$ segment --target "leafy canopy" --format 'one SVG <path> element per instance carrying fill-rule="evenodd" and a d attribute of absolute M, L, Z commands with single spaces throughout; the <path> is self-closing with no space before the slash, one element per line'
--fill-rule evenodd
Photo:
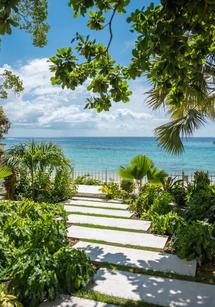
<path fill-rule="evenodd" d="M 47 11 L 48 7 L 48 1 L 46 0 L 0 0 L 0 36 L 7 34 L 12 34 L 14 28 L 18 28 L 26 31 L 33 35 L 33 44 L 38 47 L 44 47 L 47 43 L 47 39 L 46 35 L 49 28 L 48 24 L 46 22 L 47 17 L 48 13 Z"/>
<path fill-rule="evenodd" d="M 111 1 L 105 0 L 98 0 L 84 1 L 70 0 L 69 4 L 74 13 L 74 17 L 83 16 L 88 16 L 87 27 L 91 30 L 98 31 L 109 30 L 109 39 L 106 45 L 100 43 L 95 40 L 77 33 L 73 40 L 74 47 L 59 49 L 56 55 L 49 60 L 53 63 L 51 69 L 54 73 L 51 83 L 74 90 L 78 86 L 88 80 L 88 87 L 91 97 L 87 99 L 86 108 L 95 109 L 100 112 L 109 110 L 113 102 L 128 102 L 132 93 L 129 89 L 129 80 L 146 75 L 152 85 L 148 98 L 149 105 L 154 109 L 164 106 L 170 116 L 170 122 L 156 129 L 156 134 L 161 145 L 167 150 L 176 154 L 183 150 L 182 136 L 190 135 L 205 122 L 207 118 L 215 119 L 215 95 L 214 91 L 215 63 L 215 2 L 211 0 L 163 0 L 156 7 L 152 2 L 148 7 L 134 10 L 127 20 L 135 34 L 136 40 L 133 48 L 131 61 L 126 67 L 121 65 L 114 60 L 110 53 L 110 46 L 115 34 L 112 27 L 114 18 L 121 14 L 125 14 L 127 6 L 132 1 L 126 0 Z"/>
<path fill-rule="evenodd" d="M 2 37 L 7 34 L 12 34 L 14 29 L 17 28 L 25 31 L 31 34 L 33 38 L 33 45 L 37 47 L 44 47 L 47 43 L 47 34 L 49 26 L 46 21 L 48 14 L 48 0 L 0 0 L 0 42 L 1 44 Z M 0 75 L 0 99 L 7 99 L 9 90 L 12 90 L 16 93 L 21 93 L 24 89 L 23 84 L 18 75 L 14 75 L 10 70 L 5 69 Z"/>

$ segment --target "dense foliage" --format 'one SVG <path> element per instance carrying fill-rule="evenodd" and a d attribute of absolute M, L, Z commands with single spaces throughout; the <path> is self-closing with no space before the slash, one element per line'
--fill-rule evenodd
<path fill-rule="evenodd" d="M 90 175 L 86 174 L 88 175 L 78 176 L 77 176 L 75 180 L 74 179 L 75 184 L 92 185 L 100 185 L 102 184 L 101 180 L 90 177 Z"/>
<path fill-rule="evenodd" d="M 106 194 L 106 198 L 108 199 L 121 198 L 122 196 L 122 190 L 121 192 L 120 188 L 119 184 L 118 184 L 114 182 L 110 182 L 108 183 L 103 185 L 101 189 L 101 193 L 102 192 Z"/>
<path fill-rule="evenodd" d="M 186 205 L 185 212 L 186 219 L 190 221 L 198 219 L 199 220 L 203 220 L 211 223 L 215 223 L 215 187 L 214 187 L 210 185 L 210 181 L 208 177 L 208 174 L 203 172 L 196 172 L 194 176 L 194 180 L 193 185 L 191 185 L 188 189 L 187 201 Z"/>
<path fill-rule="evenodd" d="M 204 263 L 210 261 L 215 261 L 215 225 L 207 223 L 200 221 L 194 221 L 191 223 L 184 223 L 179 227 L 177 228 L 174 239 L 173 244 L 176 250 L 176 252 L 180 257 L 190 259 L 196 258 L 199 263 Z"/>
<path fill-rule="evenodd" d="M 80 288 L 88 283 L 93 273 L 92 265 L 84 252 L 69 247 L 66 228 L 66 214 L 61 205 L 56 205 L 43 203 L 39 204 L 28 200 L 24 200 L 18 203 L 12 202 L 0 202 L 0 209 L 0 281 L 5 282 L 9 292 L 15 295 L 25 306 L 32 307 L 36 306 L 45 299 L 54 299 L 59 293 L 71 293 L 72 291 Z"/>
<path fill-rule="evenodd" d="M 135 196 L 131 197 L 131 203 L 130 208 L 138 217 L 151 219 L 152 223 L 152 229 L 155 233 L 172 236 L 171 246 L 180 257 L 191 259 L 196 258 L 199 264 L 215 260 L 215 226 L 214 222 L 215 212 L 215 188 L 211 184 L 207 173 L 203 172 L 196 172 L 192 183 L 184 183 L 180 181 L 170 180 L 170 178 L 164 182 L 164 186 L 157 186 L 149 184 L 145 185 L 139 193 Z"/>
<path fill-rule="evenodd" d="M 114 1 L 102 1 L 98 0 L 84 1 L 70 0 L 70 5 L 74 13 L 74 17 L 87 16 L 88 20 L 87 25 L 88 29 L 96 31 L 108 31 L 109 37 L 106 45 L 99 42 L 88 36 L 84 37 L 78 32 L 72 41 L 74 47 L 59 49 L 56 55 L 50 59 L 53 65 L 51 69 L 54 73 L 51 83 L 74 90 L 78 85 L 88 82 L 88 89 L 93 95 L 87 99 L 86 108 L 93 108 L 100 112 L 109 110 L 113 102 L 128 102 L 130 98 L 129 80 L 146 75 L 153 86 L 149 94 L 149 105 L 154 109 L 164 106 L 169 113 L 171 118 L 170 122 L 156 129 L 156 134 L 162 146 L 169 151 L 178 153 L 184 149 L 180 136 L 192 134 L 193 131 L 203 124 L 207 118 L 215 119 L 214 102 L 214 90 L 215 30 L 214 26 L 215 20 L 215 2 L 210 0 L 181 0 L 177 1 L 163 0 L 156 5 L 152 3 L 148 6 L 140 8 L 131 0 Z M 112 40 L 116 34 L 113 28 L 114 19 L 120 14 L 126 14 L 126 9 L 130 3 L 134 9 L 127 20 L 135 34 L 135 41 L 130 62 L 126 67 L 115 61 L 111 55 L 110 49 Z"/>
<path fill-rule="evenodd" d="M 48 1 L 46 0 L 0 0 L 0 21 L 1 19 L 0 28 L 0 35 L 11 34 L 14 28 L 18 28 L 26 31 L 32 34 L 33 38 L 33 42 L 35 46 L 42 47 L 47 44 L 47 40 L 46 35 L 49 28 L 46 22 L 48 11 L 47 13 L 48 5 Z"/>
<path fill-rule="evenodd" d="M 8 191 L 8 197 L 11 198 L 19 199 L 23 197 L 31 198 L 36 201 L 58 202 L 66 199 L 72 196 L 75 192 L 75 188 L 71 181 L 71 177 L 72 169 L 70 165 L 70 161 L 67 160 L 62 150 L 57 145 L 41 143 L 39 144 L 32 143 L 28 144 L 23 144 L 14 146 L 7 150 L 4 157 L 4 161 L 13 168 L 14 174 L 6 180 L 6 188 Z"/>

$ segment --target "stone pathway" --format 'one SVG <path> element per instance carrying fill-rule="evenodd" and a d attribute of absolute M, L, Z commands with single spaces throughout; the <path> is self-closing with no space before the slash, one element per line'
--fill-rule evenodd
<path fill-rule="evenodd" d="M 80 240 L 74 246 L 74 248 L 84 250 L 94 263 L 99 263 L 100 267 L 95 274 L 93 283 L 88 286 L 87 290 L 92 290 L 104 294 L 126 299 L 130 299 L 136 301 L 141 301 L 158 306 L 185 307 L 196 307 L 194 306 L 210 307 L 214 306 L 215 298 L 215 286 L 206 284 L 183 280 L 158 277 L 163 273 L 173 273 L 181 275 L 180 279 L 183 279 L 185 275 L 190 276 L 195 276 L 196 270 L 196 261 L 189 261 L 183 260 L 172 254 L 165 253 L 163 250 L 168 240 L 168 236 L 160 236 L 149 233 L 150 225 L 150 221 L 143 221 L 131 219 L 132 213 L 128 210 L 126 205 L 119 200 L 105 201 L 98 187 L 87 187 L 84 194 L 83 186 L 78 190 L 83 192 L 83 196 L 78 196 L 64 203 L 65 210 L 72 213 L 68 215 L 68 237 Z M 95 307 L 112 306 L 102 303 L 69 297 L 68 298 L 49 305 L 44 305 L 44 307 L 81 307 L 90 306 Z M 145 273 L 134 273 L 128 270 L 131 268 L 141 270 Z M 106 268 L 107 264 L 111 264 L 117 267 L 113 270 Z M 146 274 L 147 269 L 153 271 L 153 276 Z"/>
<path fill-rule="evenodd" d="M 65 295 L 58 299 L 53 302 L 45 302 L 41 304 L 40 303 L 40 307 L 114 307 L 114 305 L 112 305 L 96 301 L 87 299 L 81 298 Z"/>
<path fill-rule="evenodd" d="M 95 207 L 99 207 L 106 208 L 106 207 L 114 209 L 120 209 L 124 210 L 128 209 L 128 205 L 124 204 L 107 202 L 90 201 L 76 200 L 70 200 L 66 201 L 62 204 L 68 205 L 81 206 L 85 207 L 86 206 Z"/>
<path fill-rule="evenodd" d="M 126 266 L 148 270 L 173 273 L 184 275 L 195 276 L 196 270 L 196 265 L 195 261 L 188 261 L 181 259 L 175 255 L 167 253 L 159 252 L 155 252 L 143 250 L 138 250 L 130 248 L 121 247 L 102 244 L 79 241 L 75 246 L 78 249 L 84 250 L 88 255 L 92 261 L 100 263 L 107 263 Z"/>
<path fill-rule="evenodd" d="M 100 191 L 101 187 L 102 186 L 90 185 L 78 185 L 77 188 L 77 192 L 78 196 L 88 197 L 105 198 L 105 194 L 104 193 Z"/>
<path fill-rule="evenodd" d="M 68 228 L 68 236 L 72 238 L 89 240 L 93 240 L 106 242 L 127 245 L 136 246 L 149 248 L 162 249 L 165 247 L 168 237 L 166 236 L 160 236 L 152 234 L 147 233 L 143 233 L 123 231 L 116 230 L 102 229 L 95 228 L 85 227 L 73 225 Z M 117 225 L 117 220 L 116 223 Z"/>
<path fill-rule="evenodd" d="M 128 218 L 132 216 L 132 215 L 129 211 L 125 210 L 108 209 L 104 208 L 98 208 L 82 206 L 65 205 L 64 207 L 67 212 L 76 213 L 81 213 L 91 215 L 95 214 L 98 215 L 111 216 L 124 217 Z"/>
<path fill-rule="evenodd" d="M 114 227 L 140 231 L 147 231 L 152 223 L 149 221 L 144 221 L 140 220 L 128 219 L 117 218 L 117 221 L 116 218 L 107 217 L 93 216 L 85 215 L 71 214 L 69 215 L 68 216 L 68 223 L 79 224 L 88 224 L 106 227 Z"/>
<path fill-rule="evenodd" d="M 215 300 L 215 286 L 206 284 L 181 280 L 157 277 L 141 274 L 137 274 L 124 271 L 112 270 L 102 268 L 97 271 L 94 284 L 90 289 L 101 293 L 132 300 L 137 301 L 143 301 L 161 306 L 181 306 L 192 307 L 201 306 L 210 307 L 214 306 Z"/>

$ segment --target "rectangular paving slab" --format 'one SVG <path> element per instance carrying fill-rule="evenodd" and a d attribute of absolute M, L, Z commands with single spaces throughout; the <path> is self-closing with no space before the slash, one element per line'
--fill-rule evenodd
<path fill-rule="evenodd" d="M 124 217 L 128 218 L 132 216 L 132 213 L 126 210 L 115 210 L 102 208 L 86 207 L 83 206 L 83 207 L 68 205 L 64 205 L 64 207 L 65 211 L 74 213 L 78 213 L 79 212 L 85 214 L 94 214 L 112 216 Z"/>
<path fill-rule="evenodd" d="M 107 199 L 100 198 L 88 197 L 80 197 L 76 196 L 72 198 L 75 200 L 83 200 L 90 201 L 101 202 L 105 202 L 103 201 L 110 203 L 118 203 L 122 204 L 122 202 L 123 204 L 122 199 L 109 199 L 111 200 Z"/>
<path fill-rule="evenodd" d="M 61 296 L 60 298 L 53 301 L 47 302 L 45 302 L 39 305 L 39 307 L 113 307 L 116 305 L 112 305 L 96 301 L 88 299 L 80 298 L 72 296 L 64 295 L 65 296 Z"/>
<path fill-rule="evenodd" d="M 125 231 L 113 230 L 94 228 L 85 227 L 73 225 L 67 229 L 68 233 L 68 237 L 74 238 L 94 240 L 120 244 L 127 245 L 131 245 L 136 246 L 153 248 L 162 249 L 164 248 L 167 241 L 168 237 L 164 236 L 158 236 L 151 234 L 145 233 L 129 232 Z"/>
<path fill-rule="evenodd" d="M 110 227 L 127 228 L 125 229 L 140 230 L 147 231 L 152 223 L 149 221 L 138 220 L 132 219 L 125 219 L 106 217 L 100 217 L 94 216 L 82 215 L 70 214 L 72 215 L 68 215 L 68 223 L 79 224 L 89 224 L 103 226 Z"/>
<path fill-rule="evenodd" d="M 166 253 L 148 251 L 122 247 L 116 246 L 112 246 L 103 244 L 80 241 L 74 245 L 75 248 L 83 250 L 87 253 L 91 260 L 100 263 L 104 262 L 113 264 L 133 267 L 138 268 L 154 270 L 154 271 L 167 272 L 180 274 L 182 275 L 195 276 L 196 270 L 196 260 L 188 261 L 181 259 L 175 255 Z"/>
<path fill-rule="evenodd" d="M 102 268 L 98 270 L 94 278 L 95 282 L 90 289 L 105 294 L 137 301 L 143 301 L 157 305 L 176 307 L 174 306 L 193 307 L 210 307 L 214 306 L 215 300 L 215 286 L 213 285 L 206 284 L 195 282 L 165 278 L 127 272 Z"/>
<path fill-rule="evenodd" d="M 91 197 L 91 196 L 93 197 L 104 198 L 107 196 L 102 192 L 101 191 L 102 186 L 90 185 L 78 185 L 77 188 L 77 192 L 79 196 Z"/>
<path fill-rule="evenodd" d="M 124 209 L 124 210 L 128 208 L 128 205 L 124 204 L 115 203 L 101 202 L 90 201 L 80 200 L 75 200 L 71 199 L 71 200 L 64 201 L 63 204 L 70 205 L 88 206 L 93 207 L 102 207 L 107 208 L 120 209 Z"/>

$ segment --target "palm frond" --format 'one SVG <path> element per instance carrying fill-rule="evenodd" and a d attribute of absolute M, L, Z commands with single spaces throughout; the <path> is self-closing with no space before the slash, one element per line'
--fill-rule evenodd
<path fill-rule="evenodd" d="M 184 137 L 188 136 L 192 134 L 194 130 L 198 128 L 205 123 L 205 118 L 201 113 L 194 109 L 192 109 L 188 111 L 186 115 L 161 126 L 155 129 L 155 133 L 161 147 L 167 151 L 173 154 L 180 154 L 184 149 L 183 143 L 181 138 Z"/>
<path fill-rule="evenodd" d="M 154 110 L 156 110 L 162 106 L 164 107 L 164 105 L 167 94 L 166 90 L 160 87 L 154 87 L 149 91 L 147 92 L 148 96 L 146 101 L 149 106 Z"/>
<path fill-rule="evenodd" d="M 8 177 L 12 174 L 12 171 L 10 167 L 5 165 L 0 165 L 0 179 L 2 179 Z"/>

